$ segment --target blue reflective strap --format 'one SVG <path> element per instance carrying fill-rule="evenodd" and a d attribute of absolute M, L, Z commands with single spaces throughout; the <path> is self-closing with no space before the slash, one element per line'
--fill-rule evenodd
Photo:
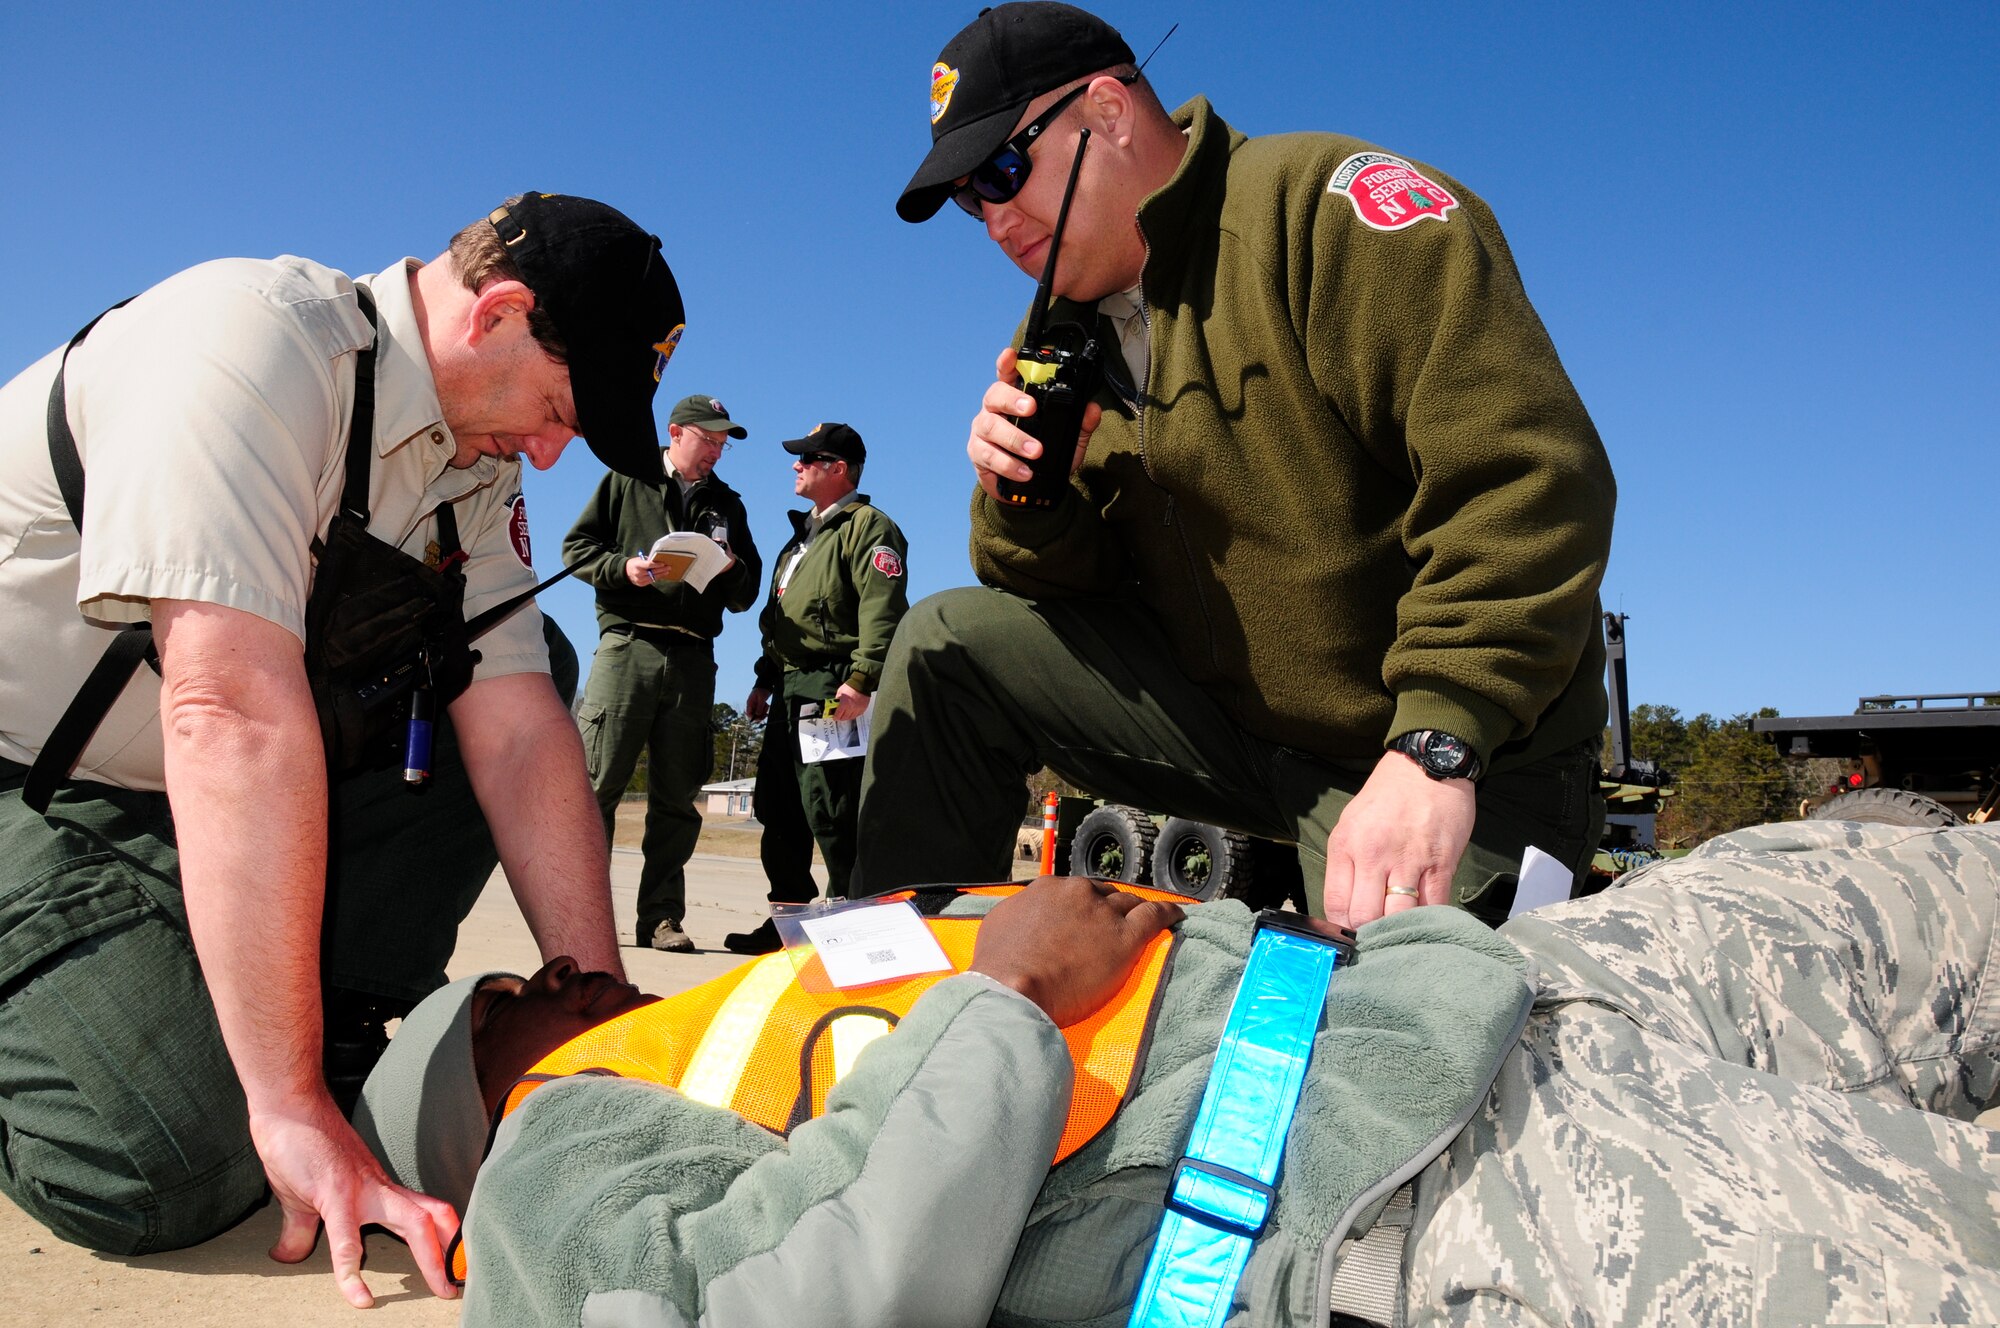
<path fill-rule="evenodd" d="M 1351 950 L 1345 943 L 1307 934 L 1285 914 L 1261 916 L 1253 946 L 1232 1005 L 1185 1154 L 1173 1171 L 1164 1219 L 1129 1320 L 1130 1328 L 1217 1328 L 1223 1321 L 1255 1239 L 1264 1233 L 1275 1197 L 1273 1189 L 1332 975 Z"/>

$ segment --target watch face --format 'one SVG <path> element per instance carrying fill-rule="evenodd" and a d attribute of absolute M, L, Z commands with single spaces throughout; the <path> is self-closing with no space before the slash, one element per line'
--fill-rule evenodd
<path fill-rule="evenodd" d="M 1426 769 L 1438 775 L 1447 777 L 1457 774 L 1469 761 L 1469 752 L 1465 744 L 1453 734 L 1433 730 L 1426 735 L 1420 759 Z"/>

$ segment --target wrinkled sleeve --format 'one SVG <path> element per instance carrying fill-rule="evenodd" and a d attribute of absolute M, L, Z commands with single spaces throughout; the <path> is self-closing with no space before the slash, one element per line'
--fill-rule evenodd
<path fill-rule="evenodd" d="M 459 502 L 463 543 L 467 554 L 464 611 L 468 620 L 534 587 L 536 579 L 533 567 L 523 559 L 509 532 L 519 507 L 525 525 L 525 496 L 517 490 L 508 501 L 502 502 L 490 491 Z M 548 650 L 543 631 L 543 617 L 537 600 L 528 600 L 491 627 L 476 643 L 480 656 L 474 672 L 475 681 L 527 672 L 549 672 Z"/>
<path fill-rule="evenodd" d="M 320 525 L 321 481 L 346 428 L 335 367 L 294 316 L 258 291 L 240 286 L 177 288 L 135 304 L 122 318 L 108 319 L 76 355 L 136 366 L 122 374 L 118 391 L 93 392 L 70 410 L 88 480 L 77 602 L 87 616 L 110 623 L 146 620 L 154 598 L 218 604 L 265 618 L 304 640 L 304 608 L 313 565 L 309 547 Z M 339 372 L 353 374 L 344 354 Z"/>
<path fill-rule="evenodd" d="M 1608 557 L 1615 489 L 1605 449 L 1522 285 L 1509 248 L 1490 210 L 1455 181 L 1440 176 L 1463 202 L 1454 214 L 1385 233 L 1361 226 L 1344 196 L 1319 192 L 1310 219 L 1314 260 L 1288 276 L 1314 377 L 1378 463 L 1414 486 L 1401 536 L 1415 579 L 1398 606 L 1396 636 L 1385 660 L 1383 681 L 1398 699 L 1391 735 L 1418 728 L 1441 728 L 1468 739 L 1482 755 L 1527 732 L 1569 683 L 1596 625 L 1596 594 Z"/>
<path fill-rule="evenodd" d="M 737 564 L 724 574 L 712 588 L 719 588 L 726 594 L 725 605 L 730 612 L 742 613 L 754 605 L 762 578 L 763 564 L 755 544 L 746 510 L 740 501 L 733 501 L 730 534 L 730 550 L 737 559 Z"/>
<path fill-rule="evenodd" d="M 970 555 L 975 573 L 982 583 L 1031 598 L 1057 598 L 1109 594 L 1130 577 L 1127 559 L 1082 479 L 1073 477 L 1071 487 L 1052 508 L 1037 511 L 997 502 L 975 486 L 972 499 Z"/>
<path fill-rule="evenodd" d="M 1019 1231 L 1048 1170 L 1067 1112 L 1072 1070 L 1062 1037 L 1039 1009 L 973 975 L 940 982 L 890 1035 L 872 1044 L 830 1095 L 826 1113 L 781 1140 L 729 1112 L 692 1102 L 669 1089 L 633 1080 L 586 1076 L 544 1087 L 502 1125 L 466 1215 L 469 1277 L 463 1321 L 484 1324 L 697 1325 L 981 1325 L 989 1321 Z"/>
<path fill-rule="evenodd" d="M 865 695 L 876 691 L 893 634 L 908 608 L 907 541 L 894 521 L 877 512 L 871 522 L 850 522 L 853 544 L 849 551 L 849 568 L 857 603 L 857 642 L 851 660 L 847 684 Z"/>
<path fill-rule="evenodd" d="M 624 573 L 625 560 L 630 556 L 617 542 L 618 525 L 614 489 L 618 477 L 607 472 L 562 543 L 562 557 L 565 565 L 586 560 L 572 575 L 598 589 L 617 589 L 628 585 Z"/>

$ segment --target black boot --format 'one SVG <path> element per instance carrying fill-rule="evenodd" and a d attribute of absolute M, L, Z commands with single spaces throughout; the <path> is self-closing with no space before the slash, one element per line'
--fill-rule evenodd
<path fill-rule="evenodd" d="M 365 1082 L 390 1041 L 385 1025 L 408 1014 L 415 1003 L 345 988 L 329 987 L 323 991 L 324 1048 L 323 1067 L 328 1089 L 344 1115 L 351 1117 Z"/>
<path fill-rule="evenodd" d="M 746 933 L 731 933 L 725 936 L 723 944 L 726 949 L 734 953 L 748 955 L 759 955 L 771 953 L 781 948 L 782 944 L 772 920 L 768 918 L 757 929 Z"/>

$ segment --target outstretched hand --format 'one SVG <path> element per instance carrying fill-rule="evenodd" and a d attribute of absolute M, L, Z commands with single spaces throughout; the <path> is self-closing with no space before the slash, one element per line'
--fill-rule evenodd
<path fill-rule="evenodd" d="M 1122 987 L 1153 937 L 1184 918 L 1181 907 L 1119 891 L 1112 884 L 1079 877 L 1042 877 L 991 909 L 978 932 L 972 968 L 1021 992 L 1046 1012 L 1057 1027 L 1068 1027 L 1094 1014 Z"/>
<path fill-rule="evenodd" d="M 1354 929 L 1389 914 L 1422 905 L 1450 903 L 1452 877 L 1469 842 L 1476 814 L 1476 794 L 1471 780 L 1433 780 L 1409 757 L 1394 751 L 1385 753 L 1360 791 L 1345 808 L 1329 837 L 1323 899 L 1327 919 Z"/>
<path fill-rule="evenodd" d="M 363 1244 L 359 1228 L 371 1224 L 383 1227 L 403 1239 L 431 1291 L 443 1299 L 458 1295 L 446 1273 L 444 1251 L 458 1226 L 458 1217 L 449 1203 L 396 1186 L 329 1099 L 294 1113 L 273 1113 L 252 1117 L 253 1136 L 269 1182 L 283 1210 L 283 1228 L 269 1255 L 279 1262 L 298 1263 L 312 1254 L 320 1224 L 324 1224 L 335 1277 L 342 1295 L 354 1308 L 371 1308 L 374 1299 L 361 1275 Z"/>

